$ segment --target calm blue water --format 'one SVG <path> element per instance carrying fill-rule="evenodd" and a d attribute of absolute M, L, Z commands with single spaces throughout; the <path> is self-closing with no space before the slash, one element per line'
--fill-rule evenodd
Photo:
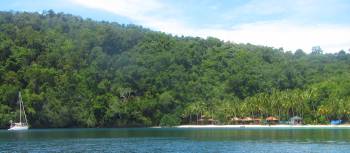
<path fill-rule="evenodd" d="M 161 153 L 166 152 L 234 152 L 241 153 L 250 152 L 265 153 L 276 152 L 296 153 L 303 152 L 307 153 L 328 152 L 341 153 L 346 152 L 350 152 L 350 129 L 176 129 L 168 128 L 162 129 L 140 128 L 138 129 L 42 129 L 17 132 L 12 131 L 0 130 L 0 152 L 157 152 Z"/>

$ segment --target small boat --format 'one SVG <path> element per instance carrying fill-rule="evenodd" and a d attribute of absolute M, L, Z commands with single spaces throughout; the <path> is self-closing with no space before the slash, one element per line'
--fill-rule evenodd
<path fill-rule="evenodd" d="M 331 120 L 331 125 L 338 125 L 342 124 L 342 120 L 338 119 L 339 120 Z"/>
<path fill-rule="evenodd" d="M 19 122 L 15 123 L 12 123 L 12 119 L 10 122 L 11 122 L 10 128 L 7 130 L 28 130 L 28 124 L 26 116 L 24 107 L 21 95 L 21 92 L 19 92 L 19 96 L 18 101 L 20 108 L 20 113 Z M 23 117 L 24 121 L 23 123 L 22 121 L 22 115 L 24 118 Z"/>

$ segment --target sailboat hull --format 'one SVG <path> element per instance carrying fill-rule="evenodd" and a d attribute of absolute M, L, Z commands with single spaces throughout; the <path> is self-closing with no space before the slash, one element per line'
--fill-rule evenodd
<path fill-rule="evenodd" d="M 28 130 L 28 126 L 14 126 L 10 128 L 7 130 L 15 131 Z"/>

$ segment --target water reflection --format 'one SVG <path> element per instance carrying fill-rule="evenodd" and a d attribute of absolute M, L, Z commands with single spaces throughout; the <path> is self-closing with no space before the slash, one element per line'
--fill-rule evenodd
<path fill-rule="evenodd" d="M 44 129 L 24 131 L 21 132 L 0 130 L 0 151 L 9 152 L 267 152 L 327 152 L 347 152 L 350 148 L 350 129 L 181 129 L 169 128 L 163 129 L 141 128 L 133 129 Z"/>
<path fill-rule="evenodd" d="M 341 141 L 348 142 L 350 139 L 350 129 L 187 129 L 165 128 L 160 129 L 148 128 L 128 128 L 126 129 L 42 129 L 16 132 L 12 131 L 0 131 L 0 141 L 34 140 L 43 139 L 70 139 L 93 138 L 121 138 L 144 137 L 167 137 L 182 138 L 200 141 L 279 141 L 308 142 L 312 141 L 319 142 L 325 141 L 326 142 L 332 141 L 343 142 Z"/>

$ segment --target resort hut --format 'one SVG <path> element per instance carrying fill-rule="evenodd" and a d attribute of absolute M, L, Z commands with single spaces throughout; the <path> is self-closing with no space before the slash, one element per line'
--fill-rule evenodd
<path fill-rule="evenodd" d="M 232 117 L 234 118 L 231 118 L 232 123 L 236 124 L 240 124 L 242 120 L 243 119 L 241 119 L 237 117 Z"/>
<path fill-rule="evenodd" d="M 254 120 L 250 117 L 246 117 L 242 119 L 242 123 L 243 122 L 246 124 L 250 124 L 254 122 Z"/>
<path fill-rule="evenodd" d="M 210 118 L 204 115 L 203 114 L 200 118 L 199 120 L 198 118 L 198 122 L 200 125 L 213 124 L 217 124 L 218 122 L 218 121 L 212 118 Z"/>
<path fill-rule="evenodd" d="M 267 117 L 266 120 L 268 124 L 277 124 L 279 120 L 278 118 L 271 116 L 269 117 Z"/>
<path fill-rule="evenodd" d="M 204 125 L 206 120 L 206 116 L 205 115 L 201 115 L 199 119 L 197 120 L 197 124 Z"/>
<path fill-rule="evenodd" d="M 290 124 L 293 125 L 301 125 L 302 123 L 302 118 L 298 116 L 295 116 L 290 119 Z"/>
<path fill-rule="evenodd" d="M 253 118 L 253 123 L 256 124 L 260 124 L 261 123 L 261 119 L 259 118 Z"/>
<path fill-rule="evenodd" d="M 217 124 L 217 120 L 216 120 L 212 118 L 210 118 L 209 120 L 208 118 L 208 123 L 214 125 L 212 124 Z"/>
<path fill-rule="evenodd" d="M 200 118 L 199 120 L 198 118 L 197 124 L 203 125 L 205 120 L 203 119 L 205 118 Z"/>

